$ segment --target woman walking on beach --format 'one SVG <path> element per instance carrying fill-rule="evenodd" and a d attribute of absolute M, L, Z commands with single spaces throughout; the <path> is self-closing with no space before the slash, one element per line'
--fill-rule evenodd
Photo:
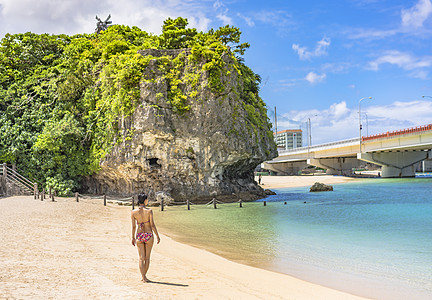
<path fill-rule="evenodd" d="M 153 213 L 151 209 L 146 207 L 148 203 L 147 195 L 143 194 L 138 194 L 138 205 L 139 207 L 131 212 L 132 230 L 132 244 L 133 246 L 137 245 L 139 256 L 139 267 L 142 277 L 142 282 L 147 282 L 151 281 L 146 277 L 147 272 L 149 268 L 150 260 L 150 256 L 154 241 L 154 234 L 156 235 L 158 244 L 160 242 L 160 238 L 156 227 L 154 221 L 153 217 Z"/>

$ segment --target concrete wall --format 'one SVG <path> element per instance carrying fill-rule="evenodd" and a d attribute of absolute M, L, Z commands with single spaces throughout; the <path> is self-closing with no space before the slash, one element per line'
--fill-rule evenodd
<path fill-rule="evenodd" d="M 316 166 L 322 168 L 326 169 L 328 175 L 352 175 L 352 169 L 357 168 L 364 163 L 356 158 L 350 157 L 341 157 L 337 158 L 318 158 L 320 159 L 312 158 L 307 160 L 308 164 Z"/>
<path fill-rule="evenodd" d="M 376 164 L 382 166 L 382 177 L 414 177 L 418 164 L 425 160 L 429 160 L 431 156 L 431 150 L 427 151 L 404 151 L 388 152 L 366 153 L 358 153 L 357 158 L 362 160 Z"/>
<path fill-rule="evenodd" d="M 429 160 L 425 160 L 419 164 L 418 169 L 417 167 L 418 172 L 432 172 L 432 159 L 427 159 Z"/>
<path fill-rule="evenodd" d="M 297 162 L 289 162 L 273 163 L 269 163 L 265 162 L 262 164 L 262 168 L 268 170 L 272 171 L 277 173 L 277 175 L 298 175 L 299 172 L 308 166 L 306 162 L 307 161 L 301 161 Z"/>
<path fill-rule="evenodd" d="M 0 196 L 5 196 L 6 194 L 6 183 L 3 177 L 4 176 L 0 176 Z"/>

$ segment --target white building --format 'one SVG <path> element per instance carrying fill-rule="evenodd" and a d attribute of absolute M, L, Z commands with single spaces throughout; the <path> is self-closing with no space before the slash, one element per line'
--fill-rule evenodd
<path fill-rule="evenodd" d="M 288 130 L 278 131 L 275 137 L 275 142 L 278 148 L 278 149 L 285 150 L 291 149 L 299 147 L 302 147 L 302 130 L 300 129 L 290 129 L 292 130 Z"/>

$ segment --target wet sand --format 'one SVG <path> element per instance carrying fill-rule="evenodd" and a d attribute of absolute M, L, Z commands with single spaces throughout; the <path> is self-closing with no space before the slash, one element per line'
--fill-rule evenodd
<path fill-rule="evenodd" d="M 130 208 L 111 204 L 104 206 L 101 200 L 82 200 L 78 203 L 72 199 L 58 198 L 56 202 L 35 200 L 31 197 L 10 197 L 0 199 L 0 220 L 1 236 L 0 259 L 0 299 L 134 299 L 138 298 L 155 299 L 361 299 L 352 295 L 297 279 L 286 275 L 268 271 L 232 262 L 209 252 L 179 243 L 161 234 L 161 243 L 153 248 L 151 264 L 148 277 L 153 283 L 141 283 L 139 275 L 137 249 L 130 244 Z M 264 177 L 264 185 L 268 183 Z"/>

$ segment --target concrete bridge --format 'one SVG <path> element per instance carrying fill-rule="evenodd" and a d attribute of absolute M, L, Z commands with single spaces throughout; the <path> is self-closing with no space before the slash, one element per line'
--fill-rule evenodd
<path fill-rule="evenodd" d="M 309 165 L 327 169 L 327 174 L 348 175 L 352 175 L 352 169 L 359 167 L 367 162 L 382 166 L 381 177 L 415 177 L 415 166 L 422 161 L 432 165 L 432 124 L 422 126 L 368 136 L 346 140 L 323 144 L 280 151 L 278 157 L 270 161 L 264 162 L 262 166 L 263 168 L 287 175 L 295 175 Z"/>

